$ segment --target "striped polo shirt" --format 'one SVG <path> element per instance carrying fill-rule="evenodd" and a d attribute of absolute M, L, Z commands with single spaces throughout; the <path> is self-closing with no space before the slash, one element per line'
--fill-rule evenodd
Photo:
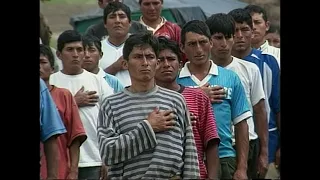
<path fill-rule="evenodd" d="M 189 112 L 194 114 L 197 118 L 197 122 L 193 130 L 194 137 L 197 149 L 201 179 L 206 179 L 208 178 L 207 174 L 207 170 L 204 161 L 204 153 L 206 150 L 208 142 L 212 140 L 218 140 L 218 144 L 220 141 L 218 134 L 214 114 L 212 109 L 210 100 L 206 94 L 202 91 L 198 89 L 185 87 L 182 84 L 179 92 L 184 96 Z"/>
<path fill-rule="evenodd" d="M 98 138 L 101 156 L 105 164 L 109 166 L 108 173 L 108 178 L 113 179 L 168 179 L 172 178 L 193 179 L 199 179 L 200 176 L 198 163 L 197 152 L 188 111 L 183 96 L 177 92 L 156 86 L 147 92 L 132 93 L 125 88 L 122 92 L 117 93 L 110 96 L 105 99 L 100 109 L 98 121 Z M 176 123 L 174 129 L 155 133 L 147 120 L 148 115 L 158 106 L 160 111 L 169 110 L 173 110 L 176 117 Z"/>

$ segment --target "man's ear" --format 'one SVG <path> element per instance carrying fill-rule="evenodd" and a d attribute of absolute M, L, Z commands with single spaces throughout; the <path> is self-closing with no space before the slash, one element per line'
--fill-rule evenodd
<path fill-rule="evenodd" d="M 270 24 L 270 21 L 266 21 L 265 25 L 266 23 L 266 32 L 269 30 L 271 22 Z"/>
<path fill-rule="evenodd" d="M 128 70 L 128 61 L 127 60 L 123 60 L 122 62 L 121 60 L 122 69 L 124 70 Z"/>
<path fill-rule="evenodd" d="M 179 46 L 180 47 L 180 51 L 185 54 L 184 47 L 184 46 L 181 42 Z"/>
<path fill-rule="evenodd" d="M 56 53 L 57 57 L 60 59 L 61 59 L 60 56 L 61 56 L 61 52 L 57 50 Z"/>

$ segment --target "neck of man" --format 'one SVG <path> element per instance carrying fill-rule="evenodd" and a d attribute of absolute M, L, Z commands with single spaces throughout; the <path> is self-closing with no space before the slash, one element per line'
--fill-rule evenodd
<path fill-rule="evenodd" d="M 231 55 L 228 57 L 221 58 L 217 57 L 212 54 L 211 57 L 212 57 L 212 61 L 217 65 L 222 67 L 226 67 L 227 66 L 231 63 L 233 59 Z"/>
<path fill-rule="evenodd" d="M 52 87 L 54 86 L 50 85 L 49 81 L 49 77 L 48 79 L 43 79 L 49 91 L 50 91 L 54 88 Z"/>
<path fill-rule="evenodd" d="M 160 15 L 158 19 L 154 21 L 150 21 L 143 17 L 142 18 L 143 22 L 148 26 L 153 28 L 154 29 L 162 22 L 162 18 Z"/>
<path fill-rule="evenodd" d="M 156 84 L 161 87 L 172 90 L 177 92 L 178 91 L 180 90 L 180 85 L 176 82 L 175 78 L 172 82 L 159 81 L 158 79 L 156 82 Z"/>
<path fill-rule="evenodd" d="M 125 42 L 128 37 L 128 34 L 124 35 L 126 36 L 109 36 L 108 41 L 113 45 L 117 47 L 121 45 Z"/>
<path fill-rule="evenodd" d="M 263 39 L 262 37 L 262 40 L 256 43 L 253 43 L 251 44 L 253 48 L 259 49 L 265 42 L 266 40 L 265 36 Z"/>
<path fill-rule="evenodd" d="M 134 93 L 145 92 L 149 91 L 155 87 L 155 81 L 153 77 L 151 80 L 147 81 L 137 81 L 133 78 L 131 78 L 131 81 L 132 85 L 127 89 L 131 92 Z"/>
<path fill-rule="evenodd" d="M 201 64 L 195 64 L 190 61 L 189 65 L 188 63 L 188 68 L 191 74 L 195 75 L 200 81 L 204 79 L 209 73 L 211 67 L 211 63 L 208 58 L 208 60 L 205 63 Z"/>
<path fill-rule="evenodd" d="M 94 74 L 98 74 L 98 73 L 100 70 L 98 66 L 96 67 L 91 71 L 90 72 Z"/>
<path fill-rule="evenodd" d="M 67 75 L 77 75 L 82 73 L 83 71 L 83 69 L 81 68 L 74 68 L 70 69 L 64 68 L 60 71 L 63 73 Z"/>
<path fill-rule="evenodd" d="M 252 52 L 252 47 L 247 48 L 246 50 L 242 51 L 237 51 L 233 49 L 232 51 L 232 55 L 235 57 L 240 58 L 238 59 L 243 59 L 250 54 L 251 50 Z"/>

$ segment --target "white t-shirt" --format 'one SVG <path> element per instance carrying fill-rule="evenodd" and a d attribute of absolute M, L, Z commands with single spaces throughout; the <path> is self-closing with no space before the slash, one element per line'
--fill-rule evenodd
<path fill-rule="evenodd" d="M 265 99 L 265 96 L 262 82 L 262 78 L 258 67 L 253 63 L 234 57 L 233 56 L 233 61 L 227 66 L 224 68 L 234 71 L 239 77 L 244 88 L 251 112 L 253 115 L 253 106 L 257 104 L 261 99 Z M 256 134 L 255 129 L 253 117 L 250 117 L 247 121 L 249 129 L 249 140 L 253 140 L 258 138 L 257 132 Z M 234 127 L 232 127 L 233 137 L 232 139 L 234 144 L 235 141 L 234 132 Z"/>
<path fill-rule="evenodd" d="M 71 92 L 73 96 L 84 86 L 84 91 L 96 91 L 99 96 L 99 102 L 95 106 L 79 107 L 79 111 L 81 119 L 87 135 L 87 140 L 81 145 L 80 150 L 80 154 L 79 167 L 86 167 L 101 166 L 102 164 L 101 157 L 99 151 L 97 135 L 97 120 L 101 103 L 108 96 L 113 95 L 113 90 L 102 77 L 96 75 L 85 70 L 81 74 L 77 75 L 68 75 L 64 74 L 60 71 L 55 73 L 50 76 L 50 84 L 54 85 L 61 88 L 66 88 Z"/>
<path fill-rule="evenodd" d="M 124 43 L 121 45 L 117 47 L 113 45 L 108 41 L 108 36 L 107 38 L 102 40 L 101 42 L 102 46 L 103 57 L 100 59 L 99 63 L 99 67 L 102 67 L 100 68 L 105 69 L 111 65 L 119 59 L 123 54 L 123 49 Z M 131 81 L 130 76 L 128 70 L 124 70 L 116 73 L 115 75 L 119 80 L 125 87 L 131 85 Z"/>

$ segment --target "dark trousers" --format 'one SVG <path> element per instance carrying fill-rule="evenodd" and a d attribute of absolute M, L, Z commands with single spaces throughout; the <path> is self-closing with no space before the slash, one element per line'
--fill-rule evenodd
<path fill-rule="evenodd" d="M 219 179 L 223 180 L 224 179 L 232 179 L 234 174 L 236 170 L 236 158 L 234 157 L 228 157 L 224 158 L 220 158 L 220 164 L 219 175 Z"/>
<path fill-rule="evenodd" d="M 93 167 L 79 167 L 78 170 L 78 179 L 81 180 L 99 180 L 100 178 L 100 176 L 101 166 L 95 166 Z"/>
<path fill-rule="evenodd" d="M 249 143 L 248 163 L 247 173 L 248 179 L 257 179 L 258 177 L 258 168 L 257 170 L 258 163 L 258 159 L 260 151 L 260 147 L 259 140 L 257 139 L 253 140 L 250 140 Z M 236 149 L 235 145 L 234 147 L 233 145 L 234 149 Z"/>

